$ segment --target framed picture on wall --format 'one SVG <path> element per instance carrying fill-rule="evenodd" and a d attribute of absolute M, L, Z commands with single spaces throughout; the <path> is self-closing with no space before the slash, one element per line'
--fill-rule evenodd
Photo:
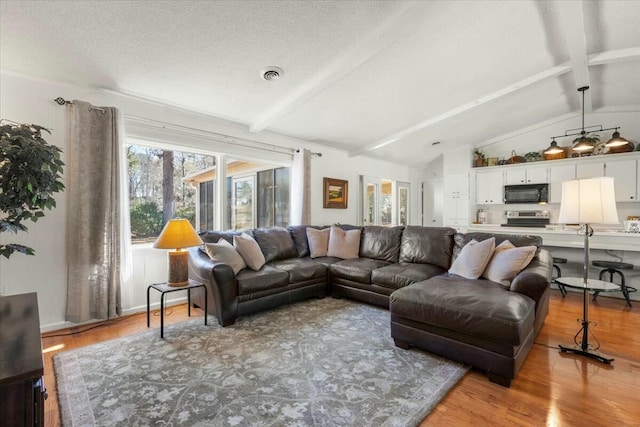
<path fill-rule="evenodd" d="M 323 182 L 323 208 L 347 209 L 348 205 L 348 180 L 343 180 L 324 177 Z"/>

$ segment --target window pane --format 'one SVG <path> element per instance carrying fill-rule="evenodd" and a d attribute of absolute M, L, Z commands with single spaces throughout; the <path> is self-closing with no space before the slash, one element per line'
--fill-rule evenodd
<path fill-rule="evenodd" d="M 290 216 L 290 168 L 286 167 L 275 169 L 275 186 L 274 190 L 275 200 L 275 224 L 273 225 L 284 227 L 289 226 Z"/>
<path fill-rule="evenodd" d="M 393 208 L 393 198 L 392 181 L 384 180 L 383 178 L 381 188 L 381 200 L 380 207 L 381 211 L 380 224 L 384 226 L 391 225 L 393 220 L 392 216 Z"/>
<path fill-rule="evenodd" d="M 257 180 L 258 184 L 257 199 L 258 227 L 269 227 L 274 226 L 274 173 L 273 168 L 265 171 L 261 171 L 257 173 Z"/>
<path fill-rule="evenodd" d="M 399 187 L 399 225 L 406 226 L 408 222 L 409 200 L 409 189 L 405 187 Z"/>
<path fill-rule="evenodd" d="M 248 177 L 246 178 L 233 179 L 233 194 L 232 217 L 233 219 L 232 228 L 236 230 L 245 229 L 254 227 L 254 215 L 253 213 L 254 205 L 253 201 L 254 197 L 253 193 L 254 189 L 254 177 Z"/>
<path fill-rule="evenodd" d="M 187 218 L 198 229 L 202 222 L 200 209 L 197 207 L 198 193 L 203 191 L 199 184 L 212 178 L 206 176 L 215 172 L 215 157 L 179 151 L 171 151 L 153 147 L 134 145 L 127 145 L 131 230 L 133 243 L 149 242 L 155 240 L 164 226 L 164 209 L 168 218 Z"/>

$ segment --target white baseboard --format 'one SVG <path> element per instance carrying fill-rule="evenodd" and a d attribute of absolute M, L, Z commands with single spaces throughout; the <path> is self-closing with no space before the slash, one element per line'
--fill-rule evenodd
<path fill-rule="evenodd" d="M 75 323 L 66 321 L 53 323 L 44 325 L 41 325 L 40 330 L 43 333 L 74 327 L 89 325 L 101 322 L 104 320 L 93 319 L 82 323 Z M 122 316 L 126 316 L 142 312 L 146 312 L 146 304 L 121 310 L 122 311 Z M 188 297 L 178 297 L 180 298 L 168 299 L 165 302 L 165 307 L 169 307 L 186 303 Z M 160 309 L 160 302 L 150 303 L 150 310 L 156 310 Z"/>

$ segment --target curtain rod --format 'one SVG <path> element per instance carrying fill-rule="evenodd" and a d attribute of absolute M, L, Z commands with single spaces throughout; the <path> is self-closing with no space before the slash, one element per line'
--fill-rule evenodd
<path fill-rule="evenodd" d="M 181 132 L 190 135 L 200 136 L 212 139 L 219 142 L 235 145 L 239 145 L 248 148 L 272 152 L 277 152 L 290 155 L 297 151 L 297 149 L 289 148 L 245 138 L 226 135 L 214 132 L 186 126 L 130 115 L 125 115 L 125 118 L 137 124 L 144 125 Z"/>
<path fill-rule="evenodd" d="M 246 138 L 234 137 L 210 131 L 174 124 L 164 122 L 156 120 L 129 115 L 124 114 L 125 118 L 131 119 L 140 123 L 144 123 L 156 126 L 165 129 L 170 128 L 176 130 L 181 130 L 186 131 L 192 134 L 197 134 L 211 138 L 219 142 L 231 144 L 243 144 L 249 148 L 274 152 L 274 151 L 289 154 L 298 153 L 300 149 L 289 148 L 263 142 L 251 140 Z M 73 104 L 71 101 L 68 101 L 61 97 L 57 97 L 54 101 L 60 105 Z M 107 113 L 104 109 L 97 107 L 91 106 L 88 108 L 101 111 Z M 322 153 L 310 153 L 321 158 Z"/>
<path fill-rule="evenodd" d="M 66 104 L 70 105 L 74 105 L 72 101 L 68 101 L 61 97 L 59 97 L 53 100 L 61 106 Z M 95 110 L 100 111 L 104 114 L 106 114 L 106 110 L 102 108 L 93 106 L 94 105 L 90 105 L 89 107 L 89 111 Z"/>

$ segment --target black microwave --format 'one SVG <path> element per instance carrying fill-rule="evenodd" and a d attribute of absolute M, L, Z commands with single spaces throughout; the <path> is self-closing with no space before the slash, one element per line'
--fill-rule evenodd
<path fill-rule="evenodd" d="M 548 201 L 548 184 L 529 184 L 525 185 L 508 185 L 504 187 L 504 204 L 546 204 Z"/>

